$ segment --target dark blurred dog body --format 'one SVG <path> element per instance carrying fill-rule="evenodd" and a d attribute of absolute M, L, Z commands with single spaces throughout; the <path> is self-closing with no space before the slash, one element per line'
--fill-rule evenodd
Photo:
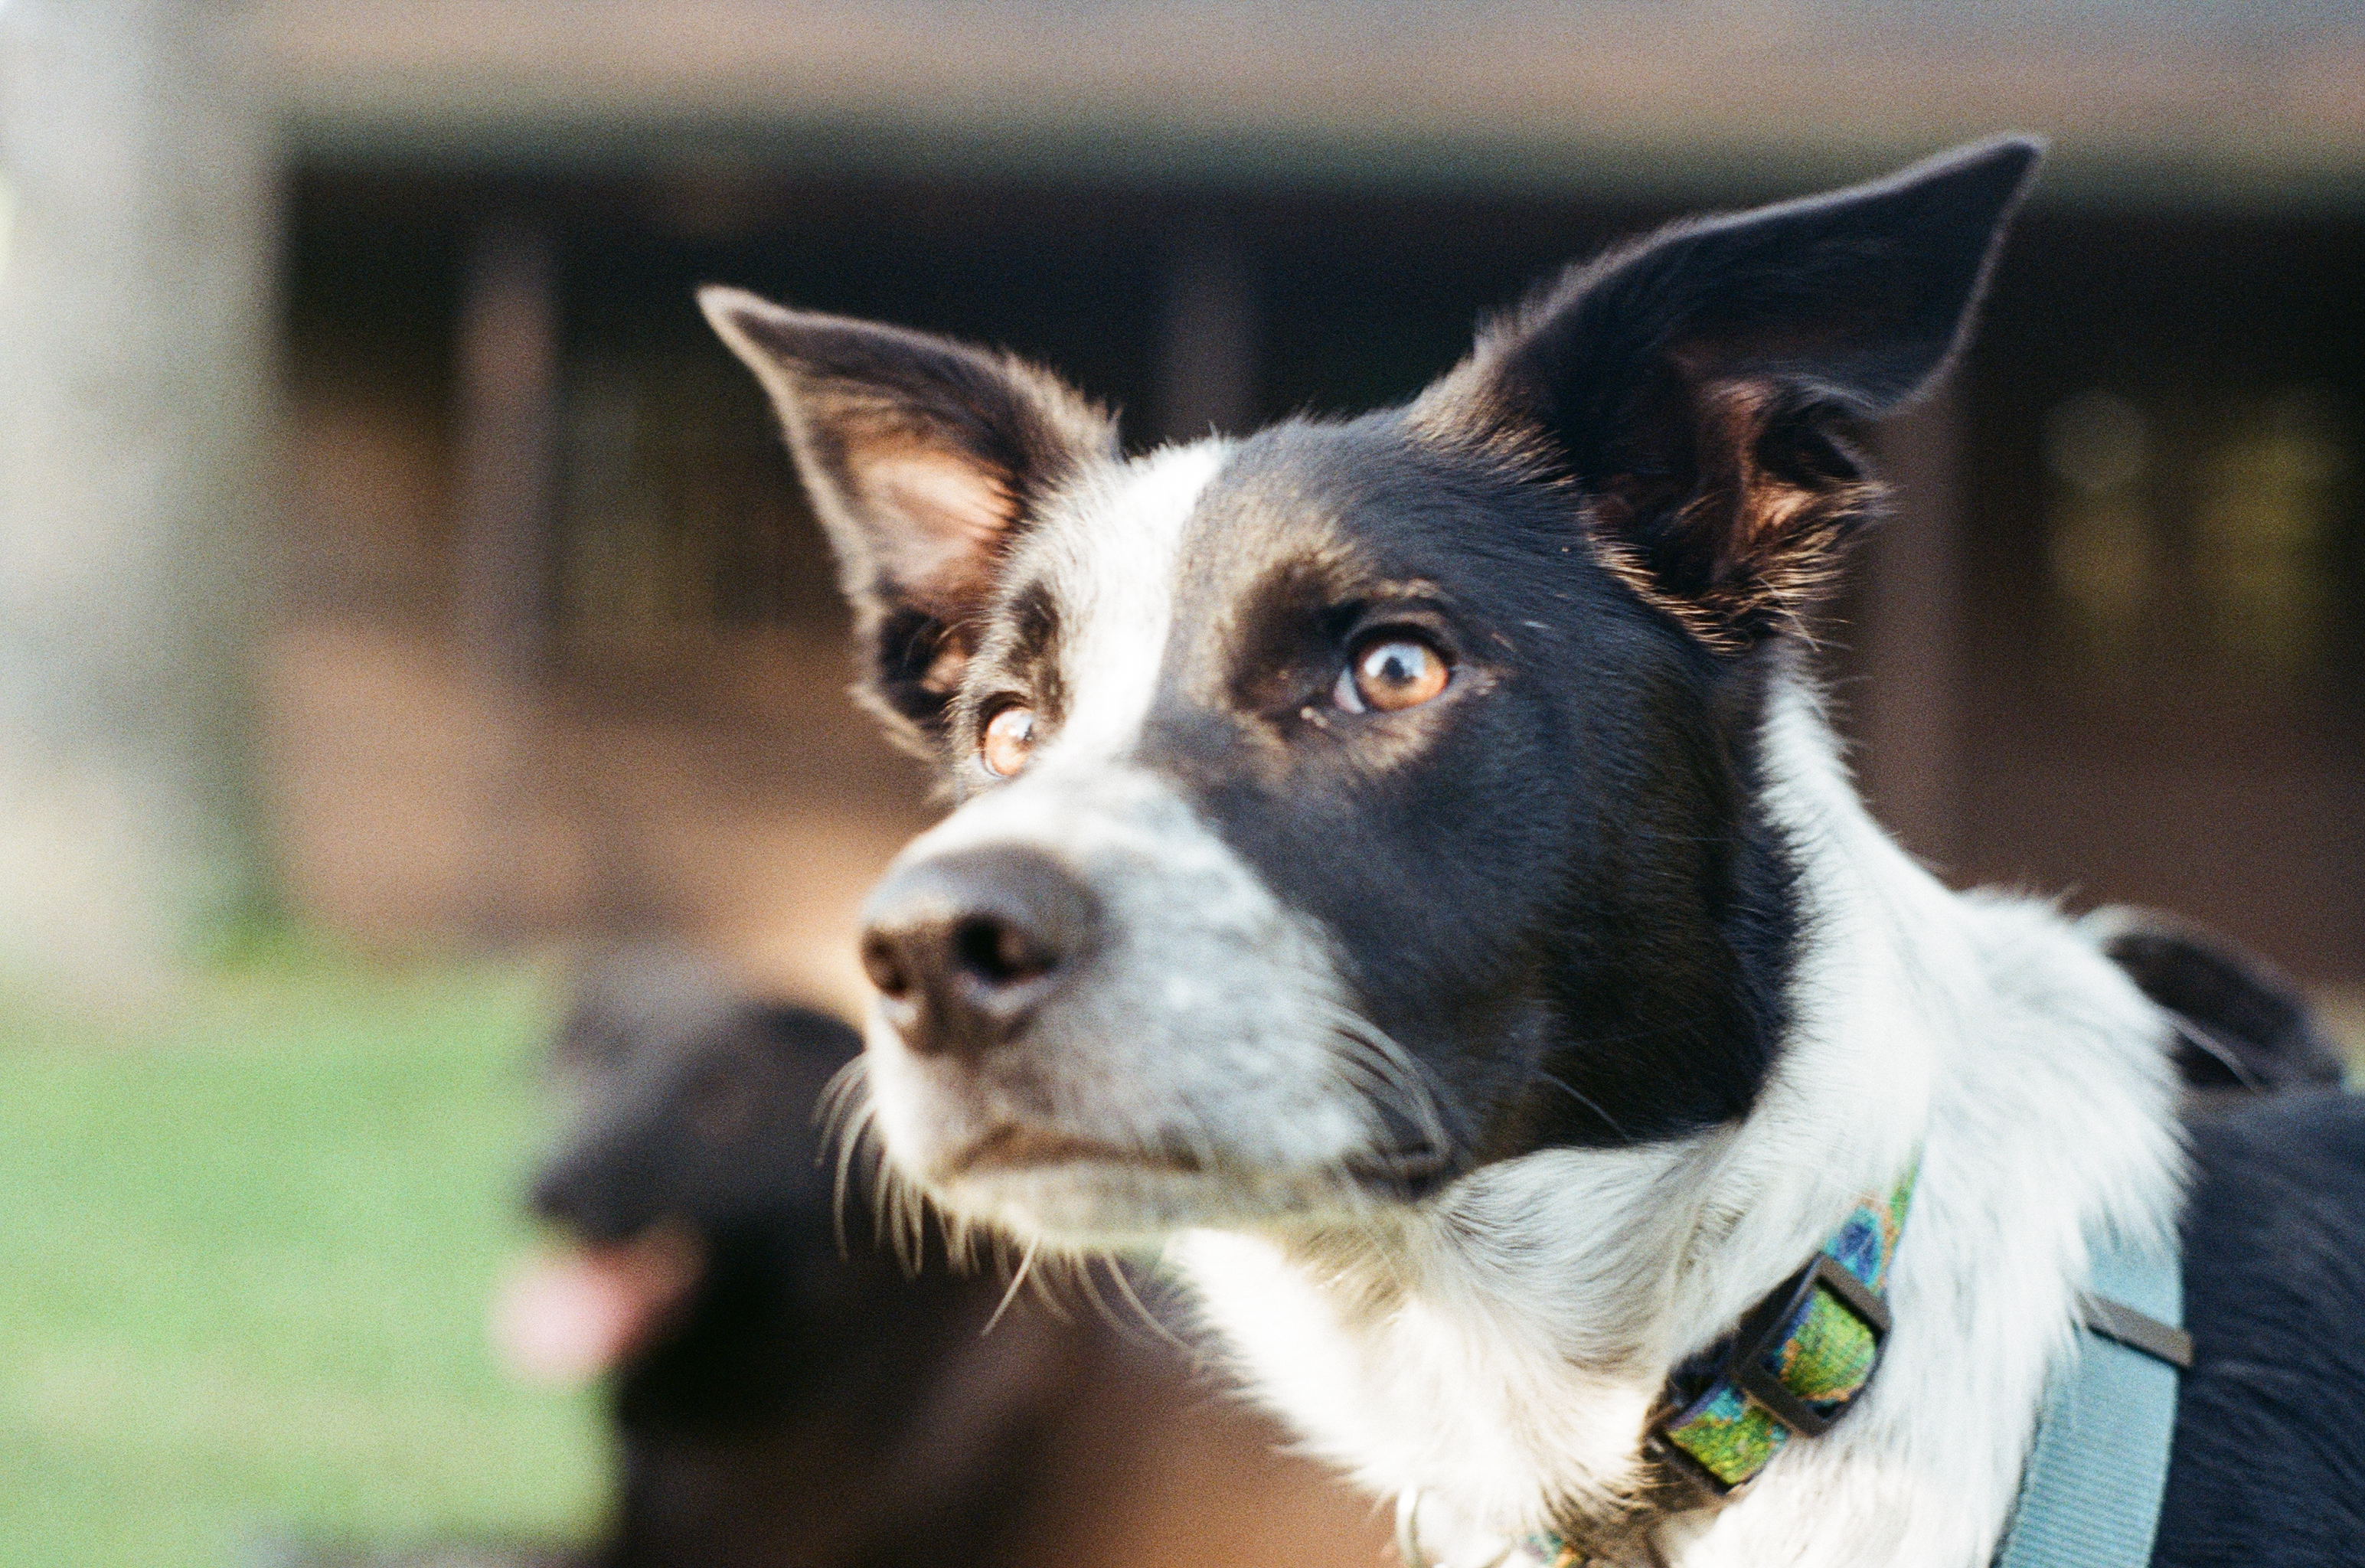
<path fill-rule="evenodd" d="M 2098 909 L 2080 924 L 2096 935 L 2102 949 L 2169 1018 L 2176 1031 L 2175 1061 L 2188 1088 L 2202 1095 L 2338 1085 L 2344 1074 L 2341 1052 L 2326 1035 L 2298 987 L 2236 946 L 2173 916 L 2124 907 Z"/>
<path fill-rule="evenodd" d="M 2194 1338 L 2194 1362 L 2183 1380 L 2154 1568 L 2301 1568 L 2356 1562 L 2365 1538 L 2365 1434 L 2343 1392 L 2365 1386 L 2365 1342 L 2355 1304 L 2365 1299 L 2365 1253 L 2356 1240 L 2365 1223 L 2365 1103 L 2348 1092 L 2298 1090 L 2261 1096 L 2227 1096 L 2202 1108 L 2191 1131 L 2196 1180 L 2184 1222 L 2186 1316 Z"/>
<path fill-rule="evenodd" d="M 854 1031 L 822 1014 L 747 1001 L 691 963 L 644 955 L 595 973 L 562 1032 L 555 1055 L 579 1102 L 577 1127 L 539 1173 L 533 1204 L 583 1246 L 572 1267 L 629 1301 L 592 1336 L 612 1360 L 611 1402 L 622 1475 L 608 1540 L 590 1556 L 599 1568 L 918 1568 L 943 1565 L 1371 1562 L 1379 1541 L 1362 1508 L 1300 1462 L 1270 1455 L 1271 1429 L 1243 1409 L 1205 1402 L 1187 1368 L 1148 1336 L 1119 1336 L 1088 1313 L 1062 1322 L 1023 1295 L 999 1315 L 1006 1286 L 999 1274 L 958 1275 L 933 1233 L 915 1277 L 882 1246 L 859 1170 L 841 1206 L 813 1110 L 828 1081 L 859 1049 Z"/>
<path fill-rule="evenodd" d="M 640 1272 L 637 1320 L 622 1327 L 612 1399 L 624 1476 L 612 1536 L 599 1560 L 618 1568 L 693 1563 L 738 1568 L 1003 1561 L 1002 1544 L 1025 1532 L 1049 1432 L 1101 1346 L 1097 1337 L 1014 1310 L 991 1336 L 981 1333 L 1002 1294 L 992 1281 L 955 1277 L 937 1256 L 914 1278 L 874 1243 L 868 1204 L 849 1201 L 840 1250 L 831 1164 L 822 1161 L 813 1109 L 828 1081 L 860 1047 L 853 1030 L 816 1012 L 744 1002 L 683 967 L 644 964 L 595 988 L 565 1029 L 558 1058 L 579 1081 L 581 1126 L 536 1181 L 534 1206 L 624 1273 Z"/>
<path fill-rule="evenodd" d="M 2298 988 L 2252 956 L 2180 920 L 2149 912 L 2105 908 L 2086 918 L 2104 951 L 2171 1020 L 2196 1171 L 2184 1220 L 2186 1318 L 2194 1330 L 2195 1362 L 2184 1380 L 2160 1526 L 2159 1568 L 2341 1562 L 2365 1533 L 2365 1438 L 2351 1420 L 2261 1422 L 2260 1408 L 2306 1409 L 2326 1389 L 2365 1384 L 2365 1348 L 2342 1304 L 2365 1299 L 2365 1259 L 2353 1243 L 2365 1206 L 2365 1114 L 2355 1097 L 2337 1092 L 2344 1061 Z"/>

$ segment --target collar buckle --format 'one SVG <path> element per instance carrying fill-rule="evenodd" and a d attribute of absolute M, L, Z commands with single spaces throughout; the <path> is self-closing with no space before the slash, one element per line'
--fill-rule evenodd
<path fill-rule="evenodd" d="M 1852 1399 L 1822 1411 L 1785 1385 L 1768 1365 L 1787 1327 L 1799 1318 L 1816 1289 L 1824 1290 L 1869 1332 L 1877 1359 L 1889 1336 L 1892 1319 L 1882 1296 L 1829 1253 L 1819 1251 L 1808 1264 L 1760 1301 L 1740 1326 L 1709 1388 L 1728 1383 L 1792 1434 L 1811 1438 L 1828 1431 L 1850 1406 Z M 1644 1433 L 1644 1449 L 1667 1472 L 1699 1494 L 1704 1506 L 1719 1506 L 1745 1493 L 1754 1475 L 1735 1483 L 1723 1480 L 1667 1436 L 1670 1428 L 1685 1419 L 1692 1406 L 1670 1403 L 1654 1414 Z"/>
<path fill-rule="evenodd" d="M 1884 1300 L 1827 1252 L 1820 1252 L 1784 1289 L 1766 1298 L 1772 1312 L 1763 1305 L 1743 1328 L 1723 1372 L 1754 1403 L 1795 1434 L 1811 1438 L 1827 1432 L 1850 1405 L 1845 1400 L 1828 1411 L 1820 1411 L 1788 1387 L 1765 1365 L 1769 1353 L 1778 1348 L 1776 1337 L 1800 1314 L 1815 1289 L 1825 1289 L 1865 1327 L 1873 1339 L 1877 1358 L 1890 1330 L 1891 1319 Z"/>

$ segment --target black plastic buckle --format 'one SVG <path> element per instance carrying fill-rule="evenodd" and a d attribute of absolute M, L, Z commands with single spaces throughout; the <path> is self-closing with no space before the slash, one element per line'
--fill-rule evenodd
<path fill-rule="evenodd" d="M 1818 1286 L 1828 1289 L 1871 1332 L 1877 1350 L 1887 1338 L 1891 1323 L 1884 1301 L 1828 1253 L 1820 1252 L 1786 1290 L 1767 1299 L 1781 1303 L 1776 1311 L 1745 1326 L 1742 1339 L 1727 1364 L 1726 1374 L 1755 1403 L 1794 1433 L 1811 1438 L 1826 1432 L 1844 1411 L 1844 1405 L 1825 1415 L 1784 1385 L 1764 1364 L 1766 1351 L 1774 1348 L 1774 1336 L 1792 1319 Z"/>
<path fill-rule="evenodd" d="M 1877 1352 L 1888 1336 L 1892 1323 L 1884 1300 L 1828 1253 L 1819 1251 L 1811 1261 L 1757 1305 L 1737 1330 L 1733 1345 L 1709 1385 L 1729 1381 L 1786 1428 L 1803 1437 L 1816 1437 L 1829 1430 L 1848 1406 L 1822 1413 L 1788 1388 L 1764 1363 L 1778 1335 L 1819 1286 L 1827 1289 L 1872 1334 Z M 1675 1473 L 1706 1494 L 1713 1504 L 1728 1503 L 1745 1490 L 1750 1482 L 1726 1483 L 1667 1437 L 1669 1428 L 1687 1406 L 1666 1408 L 1654 1417 L 1645 1433 L 1645 1449 Z"/>

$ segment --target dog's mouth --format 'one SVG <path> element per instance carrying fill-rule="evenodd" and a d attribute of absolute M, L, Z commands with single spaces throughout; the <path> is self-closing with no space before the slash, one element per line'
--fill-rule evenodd
<path fill-rule="evenodd" d="M 938 1180 L 949 1182 L 1002 1175 L 1039 1174 L 1066 1167 L 1100 1165 L 1153 1176 L 1187 1179 L 1229 1176 L 1253 1178 L 1262 1172 L 1230 1169 L 1218 1153 L 1183 1148 L 1127 1145 L 1037 1125 L 1003 1122 L 953 1153 L 940 1167 Z M 1460 1170 L 1452 1152 L 1424 1142 L 1359 1151 L 1339 1161 L 1338 1168 L 1351 1184 L 1376 1197 L 1415 1202 L 1440 1188 Z"/>
<path fill-rule="evenodd" d="M 488 1325 L 490 1339 L 511 1372 L 529 1382 L 562 1388 L 577 1387 L 611 1371 L 667 1335 L 704 1274 L 706 1249 L 694 1234 L 658 1225 L 624 1239 L 568 1245 L 515 1265 L 496 1296 Z"/>
<path fill-rule="evenodd" d="M 1203 1174 L 1206 1162 L 1188 1151 L 1127 1146 L 1044 1126 L 1004 1122 L 950 1155 L 940 1173 L 947 1180 L 1007 1171 L 1037 1170 L 1064 1165 L 1103 1163 L 1182 1175 Z"/>

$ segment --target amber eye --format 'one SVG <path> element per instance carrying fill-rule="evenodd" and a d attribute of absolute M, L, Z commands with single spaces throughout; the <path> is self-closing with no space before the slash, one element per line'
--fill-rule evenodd
<path fill-rule="evenodd" d="M 998 777 L 1010 777 L 1024 768 L 1033 744 L 1035 725 L 1034 710 L 1014 704 L 999 710 L 988 722 L 983 730 L 980 748 L 981 759 L 987 771 Z"/>
<path fill-rule="evenodd" d="M 1429 644 L 1415 637 L 1398 634 L 1379 637 L 1356 648 L 1347 670 L 1342 671 L 1333 696 L 1339 706 L 1350 711 L 1395 711 L 1419 705 L 1438 696 L 1447 687 L 1451 671 L 1443 655 Z"/>

